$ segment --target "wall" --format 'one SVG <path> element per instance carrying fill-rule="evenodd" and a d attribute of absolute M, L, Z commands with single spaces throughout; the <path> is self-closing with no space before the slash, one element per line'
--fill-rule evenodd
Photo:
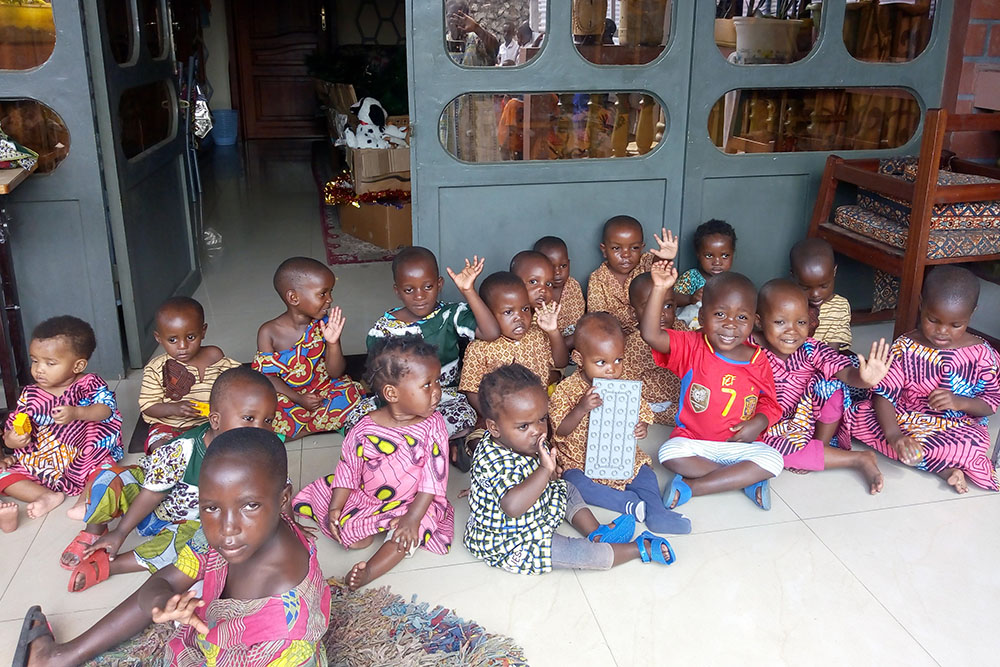
<path fill-rule="evenodd" d="M 209 104 L 212 109 L 226 109 L 232 107 L 229 73 L 229 52 L 226 15 L 226 5 L 228 0 L 214 0 L 207 24 L 203 28 L 203 33 L 207 54 L 205 70 L 207 78 L 212 88 L 212 94 Z"/>
<path fill-rule="evenodd" d="M 958 0 L 946 79 L 951 82 L 950 90 L 946 90 L 944 103 L 946 108 L 957 113 L 1000 112 L 1000 0 Z M 996 161 L 1000 151 L 1000 133 L 992 132 L 974 133 L 967 132 L 955 134 L 948 143 L 948 147 L 962 156 L 972 159 Z"/>
<path fill-rule="evenodd" d="M 502 27 L 504 22 L 509 20 L 516 26 L 529 20 L 529 0 L 471 0 L 470 5 L 471 15 L 485 28 L 498 37 L 502 35 Z"/>

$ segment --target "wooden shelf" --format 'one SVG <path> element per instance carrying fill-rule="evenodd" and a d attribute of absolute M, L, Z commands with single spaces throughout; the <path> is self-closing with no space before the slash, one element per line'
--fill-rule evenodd
<path fill-rule="evenodd" d="M 16 187 L 27 178 L 31 171 L 20 168 L 12 168 L 10 169 L 0 169 L 0 195 L 5 195 L 10 193 Z"/>

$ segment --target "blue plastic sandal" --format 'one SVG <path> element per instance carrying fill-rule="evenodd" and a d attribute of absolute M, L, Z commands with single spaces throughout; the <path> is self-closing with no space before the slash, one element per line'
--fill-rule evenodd
<path fill-rule="evenodd" d="M 744 488 L 744 492 L 753 502 L 764 510 L 771 510 L 771 493 L 769 483 L 766 479 Z M 756 493 L 758 488 L 761 490 L 761 498 L 758 503 Z"/>
<path fill-rule="evenodd" d="M 613 520 L 614 526 L 606 525 L 602 525 L 589 534 L 588 539 L 592 542 L 596 542 L 595 538 L 600 537 L 600 542 L 608 544 L 621 544 L 631 542 L 634 534 L 636 521 L 632 515 L 628 514 L 622 514 Z"/>
<path fill-rule="evenodd" d="M 692 491 L 688 484 L 685 482 L 680 474 L 676 474 L 665 492 L 663 496 L 663 504 L 666 509 L 676 509 L 690 500 L 692 496 Z M 675 495 L 677 495 L 677 503 L 671 507 Z"/>
<path fill-rule="evenodd" d="M 675 554 L 667 540 L 648 531 L 645 531 L 637 537 L 635 541 L 638 547 L 640 557 L 643 563 L 649 563 L 651 560 L 665 565 L 669 565 L 675 562 L 676 558 Z M 663 550 L 664 545 L 669 555 L 664 559 Z M 649 542 L 648 549 L 645 542 Z"/>

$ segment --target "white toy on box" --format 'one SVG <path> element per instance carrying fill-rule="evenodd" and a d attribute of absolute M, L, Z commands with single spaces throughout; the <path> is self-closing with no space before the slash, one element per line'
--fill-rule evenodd
<path fill-rule="evenodd" d="M 363 97 L 350 107 L 350 112 L 357 116 L 359 122 L 356 131 L 346 128 L 343 133 L 344 141 L 348 147 L 356 149 L 387 149 L 393 147 L 407 147 L 406 131 L 396 126 L 386 124 L 387 115 L 385 110 L 377 100 L 371 97 Z"/>

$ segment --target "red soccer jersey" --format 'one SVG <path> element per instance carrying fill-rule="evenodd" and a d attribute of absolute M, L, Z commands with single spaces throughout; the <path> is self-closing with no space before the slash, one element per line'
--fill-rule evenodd
<path fill-rule="evenodd" d="M 666 368 L 681 378 L 680 405 L 676 418 L 677 425 L 670 436 L 726 442 L 732 434 L 730 427 L 741 421 L 748 420 L 758 413 L 765 414 L 769 426 L 780 419 L 782 412 L 775 398 L 776 393 L 771 368 L 764 351 L 760 347 L 746 342 L 754 351 L 752 358 L 745 362 L 730 359 L 715 351 L 701 332 L 669 330 L 670 342 L 669 356 L 655 350 L 651 353 L 656 364 Z"/>

